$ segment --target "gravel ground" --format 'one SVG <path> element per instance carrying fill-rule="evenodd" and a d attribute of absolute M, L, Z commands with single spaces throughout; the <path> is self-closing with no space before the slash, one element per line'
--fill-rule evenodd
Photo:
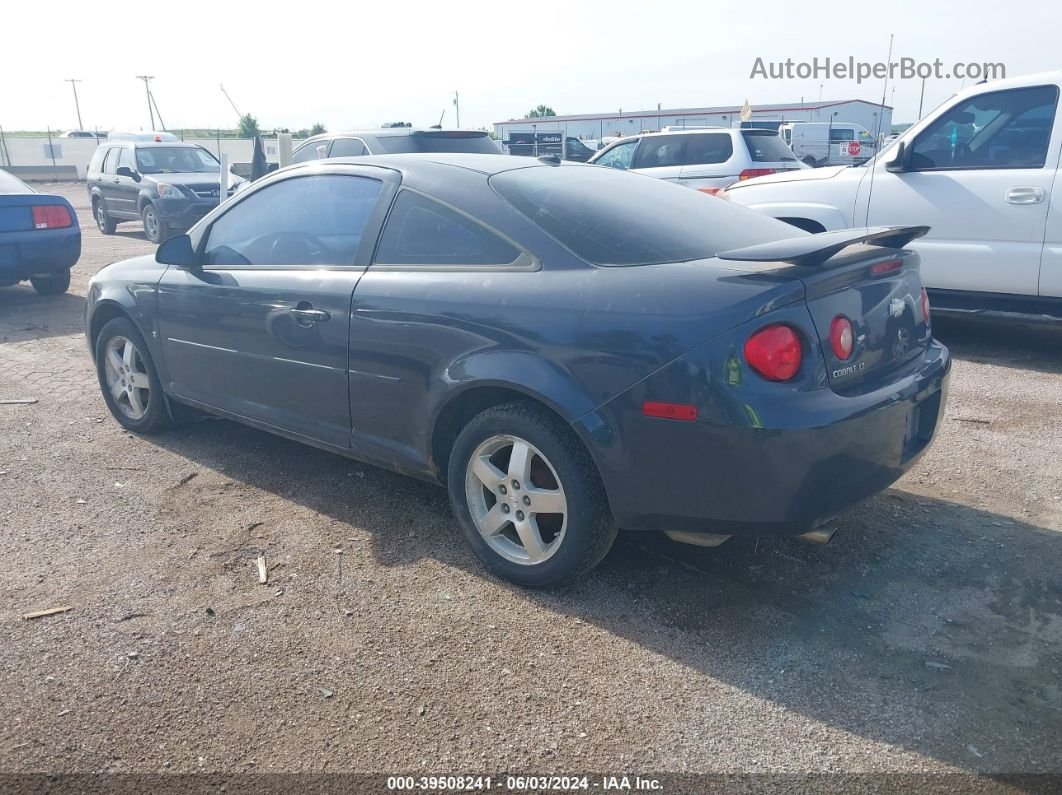
<path fill-rule="evenodd" d="M 443 490 L 223 421 L 206 421 L 154 439 L 127 434 L 106 414 L 81 332 L 86 279 L 104 264 L 152 250 L 133 223 L 104 238 L 92 223 L 83 186 L 56 186 L 79 208 L 85 247 L 68 296 L 41 299 L 26 285 L 0 290 L 0 398 L 34 397 L 37 404 L 0 408 L 0 771 L 105 772 L 203 771 L 534 772 L 1062 772 L 1062 338 L 1039 332 L 937 324 L 956 356 L 949 403 L 935 447 L 895 488 L 841 517 L 834 541 L 822 548 L 797 540 L 734 541 L 711 551 L 625 534 L 597 572 L 577 586 L 550 594 L 522 591 L 486 575 L 460 537 Z M 269 586 L 258 585 L 255 558 L 263 551 L 271 568 Z M 22 621 L 23 612 L 72 605 L 66 614 Z"/>

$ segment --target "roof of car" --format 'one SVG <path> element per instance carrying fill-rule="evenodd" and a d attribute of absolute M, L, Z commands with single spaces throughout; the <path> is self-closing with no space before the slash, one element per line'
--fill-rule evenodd
<path fill-rule="evenodd" d="M 346 130 L 322 133 L 297 142 L 299 147 L 318 140 L 328 140 L 339 137 L 355 137 L 362 136 L 389 137 L 406 136 L 421 132 L 436 133 L 461 132 L 466 133 L 482 133 L 487 136 L 486 131 L 411 127 L 397 127 L 393 128 L 386 128 L 359 130 Z"/>
<path fill-rule="evenodd" d="M 340 157 L 297 164 L 288 168 L 315 168 L 325 170 L 332 166 L 339 165 L 377 166 L 399 171 L 404 171 L 411 168 L 441 166 L 454 167 L 489 175 L 528 167 L 557 165 L 539 158 L 483 153 L 406 153 L 399 154 Z M 583 164 L 565 161 L 564 166 L 582 166 Z"/>
<path fill-rule="evenodd" d="M 193 148 L 204 148 L 200 144 L 186 141 L 144 141 L 122 140 L 109 140 L 101 142 L 100 146 L 134 146 L 137 148 L 172 148 L 176 147 Z"/>

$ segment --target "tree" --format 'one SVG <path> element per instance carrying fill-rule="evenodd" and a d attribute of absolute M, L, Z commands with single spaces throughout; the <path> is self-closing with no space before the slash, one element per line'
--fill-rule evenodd
<path fill-rule="evenodd" d="M 309 132 L 311 136 L 318 135 L 327 132 L 327 130 L 324 124 L 319 122 L 315 122 L 310 129 Z"/>
<path fill-rule="evenodd" d="M 542 118 L 556 116 L 556 113 L 552 107 L 541 104 L 540 105 L 528 112 L 525 116 L 525 118 Z"/>
<path fill-rule="evenodd" d="M 240 137 L 247 138 L 252 138 L 260 134 L 260 130 L 257 118 L 250 114 L 245 114 L 240 119 L 238 131 Z"/>

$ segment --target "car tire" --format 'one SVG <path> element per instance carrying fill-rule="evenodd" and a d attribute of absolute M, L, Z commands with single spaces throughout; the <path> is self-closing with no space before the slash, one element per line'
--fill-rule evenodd
<path fill-rule="evenodd" d="M 159 217 L 157 209 L 150 202 L 143 207 L 141 215 L 145 234 L 148 240 L 154 244 L 160 244 L 170 237 L 171 233 L 169 225 Z"/>
<path fill-rule="evenodd" d="M 114 418 L 126 429 L 141 434 L 151 434 L 167 430 L 173 426 L 159 378 L 143 337 L 130 319 L 122 317 L 113 319 L 104 325 L 95 343 L 95 352 L 97 375 L 103 397 Z"/>
<path fill-rule="evenodd" d="M 818 161 L 813 157 L 809 155 L 804 157 L 802 162 L 810 167 L 814 168 L 818 166 Z"/>
<path fill-rule="evenodd" d="M 93 211 L 97 227 L 101 233 L 105 235 L 111 235 L 115 233 L 117 222 L 109 216 L 103 199 L 98 199 L 94 202 Z"/>
<path fill-rule="evenodd" d="M 30 278 L 30 283 L 38 294 L 49 296 L 64 294 L 68 289 L 70 284 L 70 270 L 65 270 L 60 272 L 46 275 L 47 276 L 35 276 Z"/>
<path fill-rule="evenodd" d="M 542 406 L 523 402 L 498 405 L 477 415 L 461 430 L 453 447 L 448 466 L 448 490 L 453 511 L 469 543 L 482 562 L 499 577 L 525 587 L 551 587 L 573 581 L 594 568 L 610 550 L 617 533 L 598 471 L 589 453 L 570 428 Z M 512 459 L 517 450 L 522 454 L 518 462 Z M 534 511 L 536 504 L 547 510 Z"/>

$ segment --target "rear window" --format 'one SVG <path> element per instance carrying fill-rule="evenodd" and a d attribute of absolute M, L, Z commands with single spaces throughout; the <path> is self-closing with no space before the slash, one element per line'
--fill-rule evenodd
<path fill-rule="evenodd" d="M 35 192 L 27 185 L 6 171 L 0 170 L 0 194 L 26 194 Z"/>
<path fill-rule="evenodd" d="M 775 131 L 765 130 L 747 130 L 742 133 L 752 160 L 758 162 L 777 162 L 796 161 L 793 152 Z"/>
<path fill-rule="evenodd" d="M 402 135 L 379 135 L 378 140 L 385 153 L 393 154 L 408 153 L 464 153 L 501 154 L 500 147 L 485 133 L 471 132 L 430 132 L 426 131 Z"/>
<path fill-rule="evenodd" d="M 580 258 L 592 264 L 606 266 L 648 265 L 713 257 L 718 252 L 805 234 L 785 223 L 704 194 L 654 178 L 613 169 L 571 165 L 521 168 L 496 174 L 489 181 L 496 192 L 537 225 Z"/>

